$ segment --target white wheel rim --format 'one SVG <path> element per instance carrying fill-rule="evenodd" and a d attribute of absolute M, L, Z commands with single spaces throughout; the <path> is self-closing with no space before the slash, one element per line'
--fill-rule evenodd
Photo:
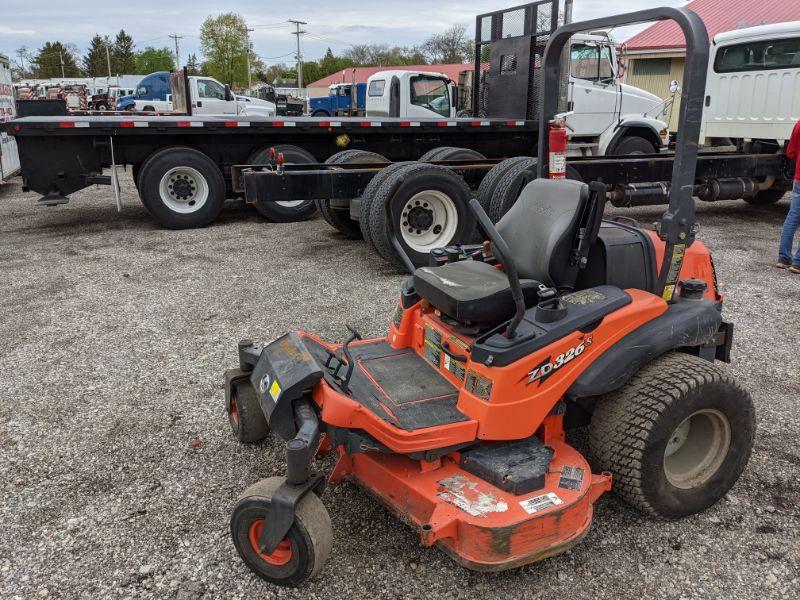
<path fill-rule="evenodd" d="M 172 168 L 163 175 L 160 182 L 159 189 L 161 200 L 171 211 L 182 214 L 191 214 L 201 209 L 207 201 L 209 196 L 209 186 L 205 177 L 196 169 L 184 166 Z"/>
<path fill-rule="evenodd" d="M 731 427 L 728 418 L 718 410 L 706 409 L 695 412 L 683 421 L 670 435 L 664 452 L 663 467 L 665 475 L 670 484 L 681 489 L 692 489 L 705 483 L 717 472 L 727 456 L 731 442 Z"/>
<path fill-rule="evenodd" d="M 288 208 L 294 208 L 299 206 L 305 202 L 304 200 L 295 200 L 293 201 L 275 201 L 274 203 L 283 207 Z"/>
<path fill-rule="evenodd" d="M 427 253 L 436 248 L 447 246 L 454 238 L 458 225 L 458 212 L 455 204 L 451 197 L 438 190 L 425 190 L 416 194 L 407 201 L 401 212 L 400 230 L 402 238 L 406 245 L 416 252 Z"/>

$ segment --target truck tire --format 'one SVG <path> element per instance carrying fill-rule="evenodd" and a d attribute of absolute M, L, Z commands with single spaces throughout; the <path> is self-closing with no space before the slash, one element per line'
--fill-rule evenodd
<path fill-rule="evenodd" d="M 145 106 L 143 109 L 144 112 L 156 112 L 155 109 L 155 107 L 151 106 L 147 105 L 149 106 Z"/>
<path fill-rule="evenodd" d="M 226 191 L 223 175 L 217 164 L 209 157 L 196 149 L 180 146 L 162 149 L 149 157 L 141 167 L 138 176 L 140 198 L 145 207 L 157 222 L 163 226 L 172 229 L 183 229 L 204 227 L 213 221 L 218 215 L 225 201 Z"/>
<path fill-rule="evenodd" d="M 315 200 L 317 208 L 327 223 L 348 237 L 354 239 L 360 239 L 362 234 L 359 221 L 351 218 L 349 210 L 335 209 L 331 207 L 331 201 L 327 199 Z M 346 150 L 333 155 L 324 162 L 328 164 L 369 163 L 381 163 L 390 162 L 385 157 L 377 153 L 361 150 Z"/>
<path fill-rule="evenodd" d="M 613 490 L 629 504 L 642 511 L 662 518 L 673 519 L 697 513 L 709 507 L 723 497 L 739 478 L 750 457 L 755 431 L 754 407 L 750 395 L 719 366 L 693 355 L 676 352 L 661 356 L 644 367 L 622 388 L 599 399 L 595 408 L 590 427 L 590 442 L 593 454 L 601 469 L 611 472 L 614 479 Z"/>
<path fill-rule="evenodd" d="M 475 159 L 480 160 L 486 160 L 485 156 L 479 152 L 468 148 L 448 147 L 441 147 L 430 150 L 417 159 L 421 162 L 428 161 L 446 161 L 469 160 Z"/>
<path fill-rule="evenodd" d="M 609 155 L 619 156 L 628 155 L 657 154 L 657 150 L 651 142 L 639 136 L 629 136 L 623 138 L 616 143 Z"/>
<path fill-rule="evenodd" d="M 479 186 L 477 193 L 477 198 L 485 211 L 490 214 L 492 198 L 499 182 L 506 173 L 517 164 L 530 162 L 531 160 L 536 161 L 534 158 L 522 156 L 506 159 L 494 166 L 484 177 Z"/>
<path fill-rule="evenodd" d="M 109 107 L 107 103 L 101 102 L 96 105 L 95 110 L 101 111 L 105 111 L 109 110 Z"/>
<path fill-rule="evenodd" d="M 317 209 L 314 200 L 288 201 L 257 203 L 256 208 L 260 214 L 268 220 L 274 222 L 283 223 L 303 221 L 314 215 Z M 248 164 L 257 165 L 274 165 L 275 161 L 270 156 L 270 148 L 274 148 L 276 158 L 278 154 L 283 154 L 286 164 L 310 164 L 317 163 L 316 158 L 305 149 L 292 145 L 277 145 L 262 148 L 252 153 L 248 160 Z"/>
<path fill-rule="evenodd" d="M 492 197 L 488 214 L 493 223 L 497 223 L 510 209 L 516 202 L 525 186 L 536 178 L 537 158 L 527 158 L 511 165 L 497 182 Z M 578 181 L 582 181 L 580 174 L 573 166 L 568 164 L 566 170 L 567 179 Z"/>
<path fill-rule="evenodd" d="M 398 241 L 414 266 L 419 267 L 429 264 L 429 254 L 431 250 L 450 245 L 470 242 L 475 228 L 475 218 L 467 205 L 473 194 L 463 179 L 456 173 L 446 167 L 421 163 L 416 163 L 394 170 L 383 182 L 373 197 L 366 215 L 362 212 L 362 219 L 369 218 L 371 235 L 376 249 L 381 256 L 401 268 L 406 266 L 392 245 L 387 226 L 387 208 L 391 219 L 396 225 Z"/>
<path fill-rule="evenodd" d="M 324 110 L 317 110 L 310 116 L 314 117 L 321 118 L 330 116 L 328 112 Z"/>
<path fill-rule="evenodd" d="M 412 161 L 404 161 L 406 162 L 393 163 L 375 175 L 365 189 L 361 198 L 359 225 L 364 239 L 377 253 L 378 250 L 372 236 L 369 217 L 371 204 L 383 182 L 395 172 L 405 166 L 409 165 L 418 164 Z"/>

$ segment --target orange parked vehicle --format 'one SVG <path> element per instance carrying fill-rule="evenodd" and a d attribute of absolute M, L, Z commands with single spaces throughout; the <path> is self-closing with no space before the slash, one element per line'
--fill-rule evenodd
<path fill-rule="evenodd" d="M 594 501 L 612 489 L 634 507 L 658 517 L 677 518 L 702 511 L 720 499 L 738 479 L 749 458 L 754 436 L 754 409 L 750 396 L 715 361 L 729 362 L 733 327 L 722 318 L 722 303 L 709 250 L 697 241 L 692 193 L 709 47 L 706 29 L 695 13 L 684 9 L 663 8 L 562 26 L 553 35 L 544 54 L 544 98 L 541 133 L 555 116 L 561 51 L 573 33 L 646 21 L 672 19 L 682 27 L 688 44 L 685 81 L 669 206 L 657 234 L 627 223 L 603 219 L 605 185 L 560 179 L 547 133 L 540 135 L 538 174 L 495 228 L 476 199 L 470 203 L 487 243 L 433 251 L 431 266 L 417 269 L 403 287 L 387 337 L 365 341 L 352 329 L 346 342 L 331 345 L 308 333 L 290 333 L 267 345 L 239 342 L 239 368 L 225 373 L 226 407 L 232 429 L 241 442 L 257 442 L 272 432 L 286 440 L 287 476 L 260 481 L 246 490 L 232 511 L 231 532 L 235 546 L 248 567 L 263 579 L 282 585 L 297 585 L 320 571 L 332 548 L 331 521 L 320 497 L 326 485 L 347 479 L 363 487 L 419 532 L 423 546 L 438 546 L 466 568 L 482 571 L 504 570 L 559 554 L 576 544 L 591 527 Z M 596 469 L 565 441 L 565 429 L 588 424 Z M 327 476 L 313 467 L 316 455 L 334 451 L 339 460 Z"/>

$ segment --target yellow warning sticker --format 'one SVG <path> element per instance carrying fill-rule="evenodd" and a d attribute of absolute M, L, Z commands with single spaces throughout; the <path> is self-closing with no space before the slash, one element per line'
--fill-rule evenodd
<path fill-rule="evenodd" d="M 282 390 L 276 378 L 270 387 L 270 394 L 273 400 L 273 401 L 277 402 Z"/>

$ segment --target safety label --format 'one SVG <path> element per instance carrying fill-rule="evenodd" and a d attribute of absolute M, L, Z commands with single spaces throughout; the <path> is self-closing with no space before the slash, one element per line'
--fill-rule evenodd
<path fill-rule="evenodd" d="M 559 481 L 559 488 L 578 491 L 582 488 L 583 480 L 585 472 L 584 469 L 579 467 L 565 466 L 562 470 Z"/>
<path fill-rule="evenodd" d="M 520 506 L 529 514 L 533 514 L 551 507 L 563 504 L 563 500 L 560 499 L 558 495 L 550 491 L 549 493 L 535 497 L 519 502 Z"/>

